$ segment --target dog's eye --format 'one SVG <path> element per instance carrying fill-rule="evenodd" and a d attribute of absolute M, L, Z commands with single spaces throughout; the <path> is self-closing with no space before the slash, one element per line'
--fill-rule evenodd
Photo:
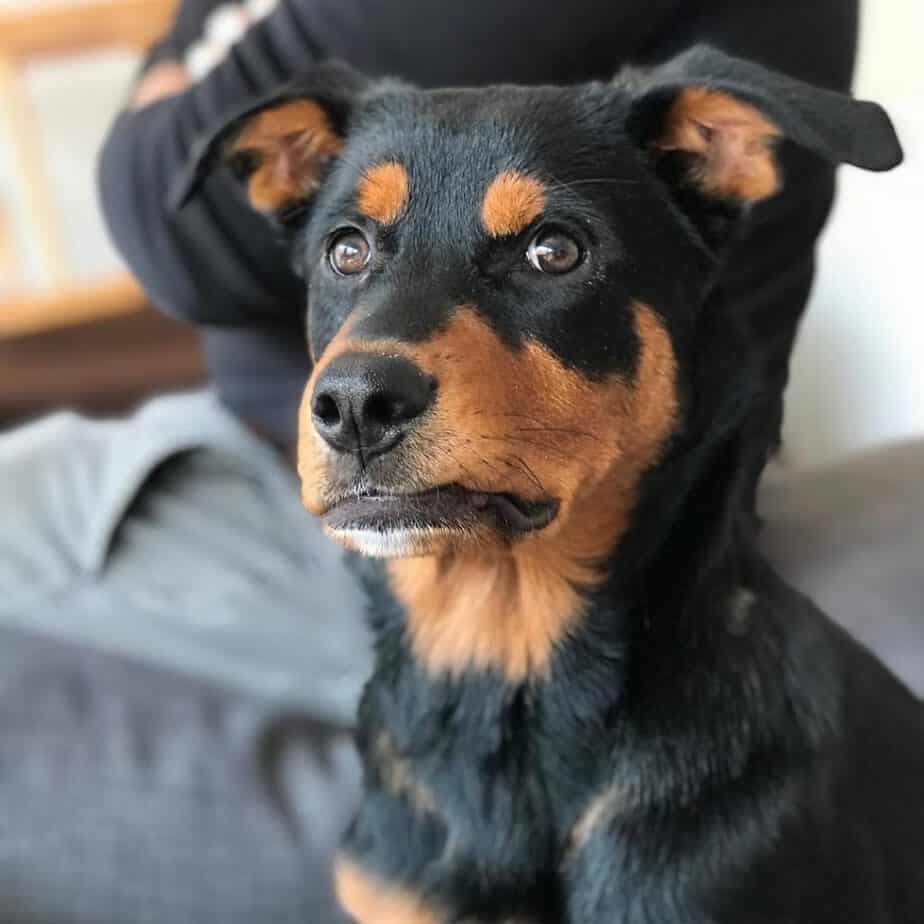
<path fill-rule="evenodd" d="M 369 262 L 371 249 L 367 239 L 360 231 L 352 229 L 343 231 L 334 238 L 330 245 L 328 252 L 328 259 L 335 272 L 344 276 L 357 274 L 363 270 Z"/>
<path fill-rule="evenodd" d="M 563 231 L 546 229 L 539 232 L 531 241 L 527 250 L 527 257 L 532 266 L 543 273 L 554 274 L 563 274 L 571 271 L 580 263 L 582 255 L 581 247 L 574 239 Z"/>

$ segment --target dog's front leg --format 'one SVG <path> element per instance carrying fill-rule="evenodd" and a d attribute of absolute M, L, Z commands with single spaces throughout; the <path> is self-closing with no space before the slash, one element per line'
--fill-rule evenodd
<path fill-rule="evenodd" d="M 335 881 L 338 898 L 343 908 L 357 924 L 448 924 L 446 918 L 410 889 L 388 881 L 383 877 L 364 868 L 345 854 L 338 858 L 335 869 Z"/>

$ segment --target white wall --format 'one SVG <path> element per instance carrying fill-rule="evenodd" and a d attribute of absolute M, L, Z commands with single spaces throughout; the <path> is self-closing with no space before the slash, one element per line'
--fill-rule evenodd
<path fill-rule="evenodd" d="M 136 56 L 126 52 L 49 61 L 26 71 L 24 80 L 39 130 L 44 157 L 43 166 L 61 222 L 61 234 L 71 272 L 78 278 L 90 278 L 105 274 L 119 265 L 97 212 L 94 175 L 97 148 L 121 103 L 136 65 Z M 25 263 L 24 279 L 15 286 L 42 284 L 44 277 L 13 167 L 13 154 L 0 112 L 0 212 L 12 221 L 17 249 Z M 0 294 L 14 286 L 14 280 L 0 280 Z M 0 0 L 11 6 L 14 0 Z"/>
<path fill-rule="evenodd" d="M 26 70 L 24 82 L 40 132 L 44 157 L 43 163 L 53 198 L 63 218 L 61 226 L 65 252 L 73 274 L 79 278 L 98 276 L 119 266 L 96 210 L 94 174 L 97 147 L 122 101 L 137 62 L 137 56 L 129 53 L 110 53 L 64 59 L 54 58 Z M 24 264 L 23 279 L 0 279 L 0 295 L 15 287 L 41 285 L 45 280 L 16 179 L 5 114 L 0 107 L 0 219 L 12 223 L 16 250 Z M 51 0 L 0 0 L 0 7 L 35 7 L 49 4 Z"/>
<path fill-rule="evenodd" d="M 890 441 L 924 434 L 924 55 L 924 2 L 920 0 L 866 0 L 856 87 L 857 95 L 878 100 L 892 114 L 905 150 L 905 164 L 889 174 L 871 174 L 846 166 L 841 171 L 838 203 L 821 243 L 819 276 L 797 346 L 787 398 L 784 464 L 798 467 L 824 463 L 846 452 Z"/>

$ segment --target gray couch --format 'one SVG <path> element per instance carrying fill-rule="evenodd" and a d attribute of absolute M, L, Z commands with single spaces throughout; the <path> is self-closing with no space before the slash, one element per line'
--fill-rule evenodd
<path fill-rule="evenodd" d="M 760 505 L 766 518 L 763 540 L 765 551 L 781 573 L 876 653 L 917 693 L 924 697 L 924 442 L 911 442 L 865 452 L 830 467 L 786 475 L 770 474 L 764 481 Z"/>
<path fill-rule="evenodd" d="M 348 818 L 357 792 L 358 771 L 347 728 L 317 720 L 274 699 L 178 673 L 85 645 L 6 627 L 0 653 L 0 918 L 6 924 L 209 924 L 327 924 L 340 920 L 333 908 L 326 873 L 336 836 Z M 924 689 L 924 443 L 874 452 L 820 472 L 768 478 L 762 495 L 766 550 L 780 570 L 874 649 L 920 694 Z"/>

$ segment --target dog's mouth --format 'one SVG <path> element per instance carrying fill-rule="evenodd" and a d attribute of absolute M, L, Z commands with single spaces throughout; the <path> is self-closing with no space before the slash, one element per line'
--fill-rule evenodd
<path fill-rule="evenodd" d="M 463 540 L 468 536 L 483 535 L 486 529 L 504 539 L 511 540 L 542 529 L 554 520 L 559 504 L 554 499 L 527 500 L 514 494 L 474 491 L 457 484 L 450 484 L 415 493 L 400 493 L 372 490 L 346 495 L 331 505 L 322 516 L 324 528 L 333 538 L 358 551 L 377 557 L 398 557 L 427 554 L 435 544 Z"/>

